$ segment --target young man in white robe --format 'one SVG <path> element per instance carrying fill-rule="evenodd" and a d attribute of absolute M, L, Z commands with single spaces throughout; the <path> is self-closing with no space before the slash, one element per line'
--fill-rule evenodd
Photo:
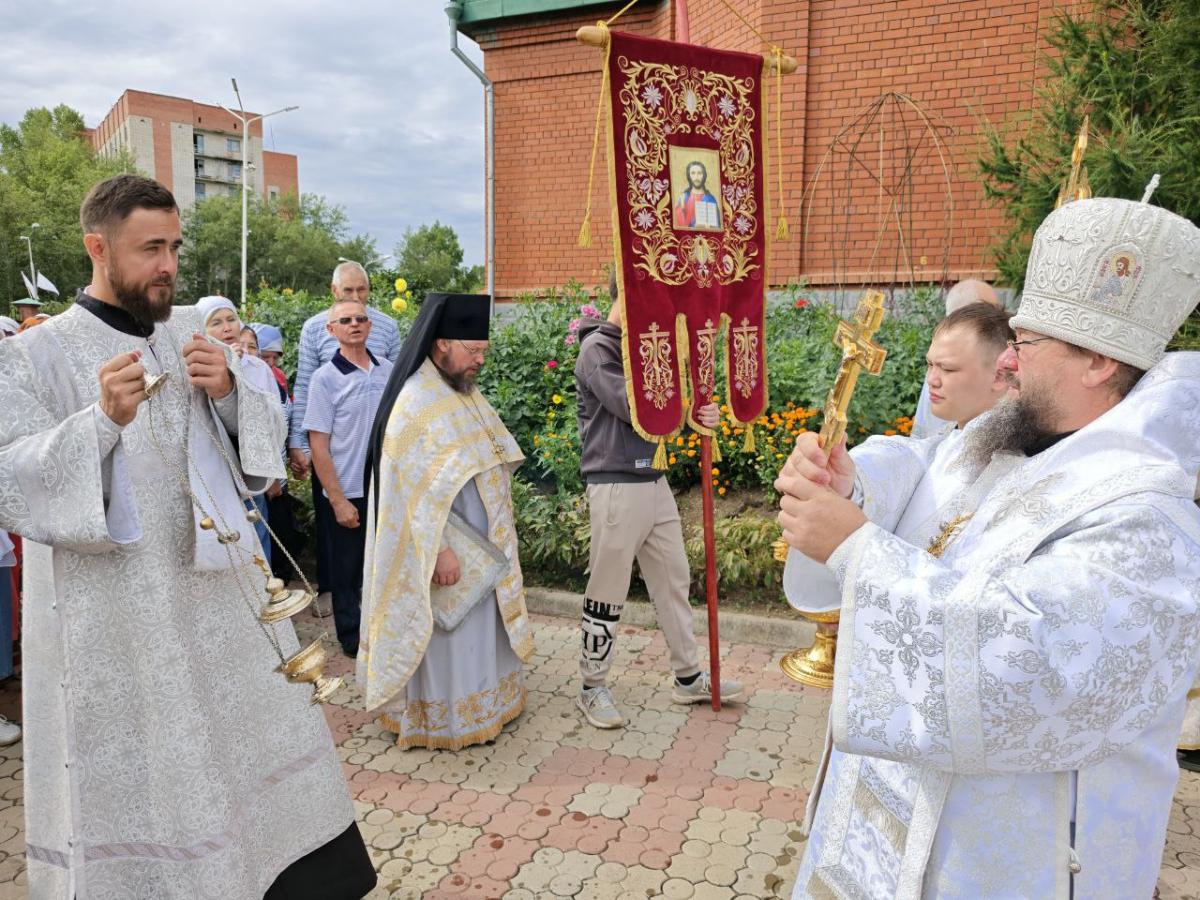
<path fill-rule="evenodd" d="M 986 303 L 1000 310 L 1004 310 L 1004 304 L 993 287 L 986 282 L 976 279 L 964 279 L 951 287 L 945 297 L 945 312 L 947 317 L 958 310 L 977 303 Z M 926 438 L 945 431 L 953 420 L 935 410 L 931 401 L 929 382 L 924 382 L 913 417 L 911 436 L 915 438 Z"/>
<path fill-rule="evenodd" d="M 1167 343 L 1200 298 L 1200 230 L 1186 220 L 1143 202 L 1093 198 L 1070 203 L 1048 216 L 1034 237 L 1021 306 L 1012 323 L 1018 339 L 1004 357 L 1020 396 L 1000 403 L 970 439 L 967 456 L 979 465 L 1005 451 L 1027 456 L 941 536 L 940 557 L 891 533 L 854 500 L 884 506 L 906 492 L 896 482 L 921 474 L 900 470 L 879 483 L 837 452 L 828 462 L 812 439 L 801 440 L 779 479 L 782 524 L 788 544 L 831 568 L 842 595 L 831 717 L 834 746 L 793 897 L 966 898 L 1149 898 L 1154 891 L 1178 769 L 1174 758 L 1187 694 L 1196 677 L 1200 614 L 1200 516 L 1192 500 L 1200 459 L 1200 354 L 1164 353 Z M 1117 255 L 1135 260 L 1121 297 L 1099 290 Z"/>
<path fill-rule="evenodd" d="M 1015 454 L 999 457 L 986 469 L 963 460 L 964 442 L 1010 388 L 1007 370 L 999 362 L 1014 335 L 1009 325 L 1009 314 L 994 304 L 979 302 L 959 307 L 936 325 L 927 355 L 926 386 L 939 419 L 953 425 L 923 439 L 895 436 L 874 436 L 848 453 L 865 480 L 881 487 L 871 498 L 864 498 L 863 509 L 868 518 L 916 546 L 927 546 L 941 529 L 1019 460 Z M 785 595 L 799 611 L 830 612 L 840 607 L 841 593 L 827 567 L 791 549 L 784 572 Z"/>
<path fill-rule="evenodd" d="M 475 382 L 488 350 L 490 299 L 487 295 L 427 294 L 380 400 L 368 450 L 366 547 L 357 671 L 367 710 L 379 710 L 382 726 L 396 733 L 398 746 L 455 750 L 494 739 L 524 709 L 523 663 L 533 652 L 533 638 L 524 598 L 509 478 L 525 457 Z"/>
<path fill-rule="evenodd" d="M 299 648 L 290 625 L 262 626 L 256 619 L 267 582 L 249 558 L 257 551 L 246 497 L 282 473 L 283 422 L 277 395 L 251 389 L 229 350 L 205 339 L 196 309 L 171 306 L 182 230 L 171 192 L 149 179 L 124 174 L 96 185 L 82 204 L 81 223 L 94 274 L 71 308 L 34 330 L 0 343 L 0 527 L 25 537 L 24 682 L 26 849 L 30 900 L 152 897 L 156 900 L 348 900 L 365 895 L 375 882 L 328 728 L 306 685 L 288 683 L 275 668 Z M 145 375 L 166 376 L 151 397 Z"/>

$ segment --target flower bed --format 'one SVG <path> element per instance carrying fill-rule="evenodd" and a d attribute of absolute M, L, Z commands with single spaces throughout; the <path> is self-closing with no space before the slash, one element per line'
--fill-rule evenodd
<path fill-rule="evenodd" d="M 578 353 L 578 328 L 582 315 L 606 316 L 608 303 L 574 283 L 559 292 L 527 297 L 493 323 L 491 346 L 479 385 L 529 458 L 515 480 L 514 494 L 523 568 L 534 581 L 578 589 L 586 578 L 589 526 L 579 467 L 580 448 L 576 420 L 574 368 Z M 832 339 L 838 317 L 828 305 L 811 303 L 795 288 L 784 302 L 771 305 L 767 319 L 767 352 L 770 407 L 754 424 L 754 452 L 745 452 L 745 428 L 729 419 L 728 408 L 717 399 L 723 418 L 715 440 L 722 459 L 713 466 L 713 483 L 722 513 L 717 523 L 717 546 L 723 591 L 755 592 L 778 599 L 779 567 L 770 560 L 770 544 L 775 538 L 773 481 L 799 434 L 819 427 L 824 400 L 841 356 Z M 862 378 L 848 414 L 851 445 L 873 434 L 908 434 L 924 374 L 924 356 L 942 301 L 931 289 L 908 300 L 910 311 L 904 318 L 886 319 L 876 339 L 889 350 L 882 376 Z M 262 290 L 253 299 L 255 317 L 283 328 L 289 351 L 284 364 L 293 363 L 301 325 L 308 316 L 327 307 L 327 299 Z M 687 430 L 669 443 L 667 478 L 678 495 L 694 492 L 701 479 L 699 437 Z M 684 502 L 685 536 L 694 574 L 702 575 L 702 546 L 697 525 Z M 405 334 L 418 311 L 418 302 L 397 303 L 392 311 Z M 394 290 L 390 279 L 377 279 L 376 293 Z M 719 369 L 716 383 L 726 383 Z"/>

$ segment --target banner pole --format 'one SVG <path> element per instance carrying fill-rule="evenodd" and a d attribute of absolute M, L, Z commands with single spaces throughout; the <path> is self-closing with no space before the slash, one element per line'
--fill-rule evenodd
<path fill-rule="evenodd" d="M 717 575 L 715 540 L 714 507 L 712 476 L 712 436 L 701 435 L 702 502 L 704 542 L 706 571 L 705 581 L 709 643 L 710 669 L 712 688 L 712 707 L 715 713 L 721 710 L 720 690 L 720 664 L 719 653 Z"/>

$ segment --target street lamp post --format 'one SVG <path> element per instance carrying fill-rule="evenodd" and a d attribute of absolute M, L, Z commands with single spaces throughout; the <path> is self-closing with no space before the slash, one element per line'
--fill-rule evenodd
<path fill-rule="evenodd" d="M 20 235 L 20 238 L 26 242 L 28 248 L 33 298 L 39 300 L 37 274 L 32 247 L 32 238 L 35 230 L 41 227 L 40 224 L 35 222 L 30 225 L 30 235 Z"/>
<path fill-rule="evenodd" d="M 298 110 L 298 106 L 288 106 L 263 115 L 247 117 L 237 84 L 236 78 L 231 78 L 233 89 L 238 101 L 239 112 L 234 112 L 223 105 L 221 106 L 242 124 L 241 202 L 242 212 L 241 241 L 241 286 L 240 305 L 243 315 L 246 309 L 247 251 L 248 225 L 247 183 L 248 163 L 248 128 L 250 124 L 278 114 Z"/>

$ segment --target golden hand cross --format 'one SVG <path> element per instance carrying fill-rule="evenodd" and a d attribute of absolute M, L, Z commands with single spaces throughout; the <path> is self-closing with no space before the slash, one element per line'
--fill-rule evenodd
<path fill-rule="evenodd" d="M 819 438 L 820 444 L 827 454 L 842 440 L 847 428 L 847 411 L 860 373 L 864 371 L 877 376 L 881 371 L 887 351 L 872 340 L 884 317 L 884 296 L 880 291 L 868 290 L 862 295 L 851 322 L 839 321 L 833 342 L 842 349 L 843 354 L 835 382 L 828 395 L 824 409 L 824 419 Z"/>

